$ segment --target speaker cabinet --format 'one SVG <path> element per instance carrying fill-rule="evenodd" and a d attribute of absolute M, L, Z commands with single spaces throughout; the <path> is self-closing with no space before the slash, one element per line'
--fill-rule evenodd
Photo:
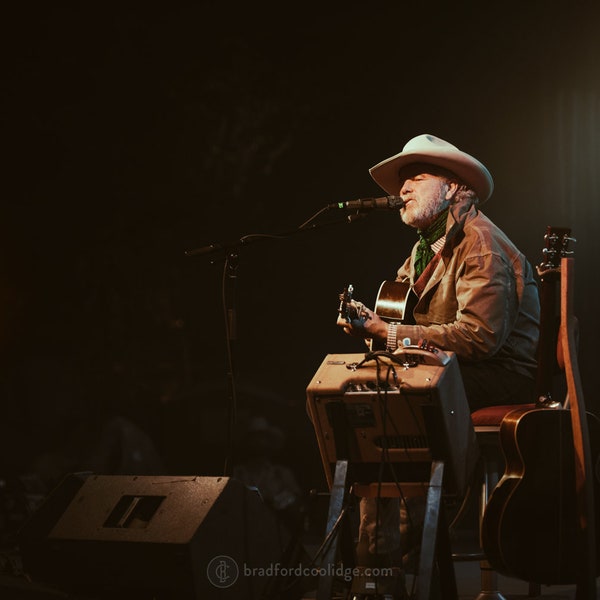
<path fill-rule="evenodd" d="M 36 581 L 53 584 L 70 591 L 104 593 L 106 597 L 151 598 L 259 598 L 269 582 L 268 573 L 273 572 L 285 552 L 290 536 L 257 493 L 236 480 L 225 477 L 173 476 L 112 476 L 90 475 L 84 478 L 68 476 L 25 525 L 19 538 L 25 571 Z"/>
<path fill-rule="evenodd" d="M 307 389 L 307 410 L 314 426 L 328 484 L 332 487 L 337 459 L 347 459 L 351 464 L 354 481 L 360 483 L 389 482 L 394 490 L 398 483 L 409 484 L 429 482 L 432 459 L 445 461 L 444 492 L 462 497 L 466 492 L 480 454 L 456 355 L 449 352 L 449 362 L 436 364 L 420 362 L 421 354 L 415 354 L 406 367 L 388 362 L 387 366 L 395 366 L 398 378 L 393 378 L 385 365 L 374 361 L 363 362 L 365 354 L 331 354 L 326 356 Z"/>

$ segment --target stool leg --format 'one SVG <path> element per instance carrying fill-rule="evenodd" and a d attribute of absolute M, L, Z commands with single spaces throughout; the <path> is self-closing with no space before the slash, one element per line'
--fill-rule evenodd
<path fill-rule="evenodd" d="M 484 456 L 484 471 L 479 502 L 479 531 L 481 532 L 482 521 L 485 508 L 489 499 L 490 491 L 495 487 L 499 480 L 498 471 L 498 462 L 492 457 Z M 483 559 L 480 563 L 481 591 L 475 600 L 507 600 L 498 589 L 498 576 L 487 560 Z"/>

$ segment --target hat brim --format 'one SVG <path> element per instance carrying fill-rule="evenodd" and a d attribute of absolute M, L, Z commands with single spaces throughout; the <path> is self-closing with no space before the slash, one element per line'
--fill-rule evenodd
<path fill-rule="evenodd" d="M 489 199 L 493 191 L 494 185 L 492 177 L 487 168 L 479 161 L 470 155 L 456 149 L 451 151 L 442 150 L 438 151 L 433 150 L 425 152 L 402 152 L 383 161 L 372 167 L 369 171 L 376 183 L 390 195 L 399 195 L 401 183 L 399 172 L 403 167 L 416 163 L 423 163 L 438 166 L 452 172 L 468 186 L 473 189 L 482 203 Z"/>

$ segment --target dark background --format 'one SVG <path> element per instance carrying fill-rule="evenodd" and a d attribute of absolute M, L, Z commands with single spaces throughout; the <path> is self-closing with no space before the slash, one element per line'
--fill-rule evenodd
<path fill-rule="evenodd" d="M 593 2 L 495 2 L 475 3 L 378 1 L 366 3 L 165 3 L 159 7 L 139 3 L 35 2 L 3 10 L 2 135 L 5 149 L 0 243 L 0 347 L 1 353 L 0 474 L 9 479 L 34 472 L 49 486 L 65 471 L 83 467 L 105 424 L 118 415 L 148 435 L 168 473 L 222 474 L 227 436 L 227 361 L 222 299 L 223 263 L 220 257 L 186 257 L 185 250 L 235 240 L 248 233 L 289 233 L 329 203 L 383 194 L 368 175 L 368 168 L 400 150 L 409 138 L 425 132 L 440 136 L 479 158 L 492 171 L 497 189 L 484 210 L 536 264 L 540 261 L 546 225 L 571 226 L 576 239 L 576 309 L 581 325 L 580 363 L 586 401 L 591 411 L 600 408 L 595 386 L 599 247 L 600 65 L 597 4 Z M 305 411 L 305 389 L 326 354 L 361 351 L 361 346 L 335 327 L 338 294 L 347 283 L 354 283 L 357 297 L 372 306 L 380 281 L 391 278 L 416 239 L 394 213 L 377 213 L 361 221 L 243 246 L 236 271 L 237 340 L 234 345 L 240 424 L 248 414 L 264 413 L 288 435 L 280 460 L 292 465 L 304 489 L 325 487 L 316 441 Z"/>

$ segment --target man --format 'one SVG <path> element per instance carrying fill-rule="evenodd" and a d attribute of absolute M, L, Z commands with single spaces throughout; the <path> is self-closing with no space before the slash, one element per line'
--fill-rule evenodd
<path fill-rule="evenodd" d="M 471 412 L 485 406 L 531 402 L 533 397 L 540 312 L 538 291 L 532 268 L 524 256 L 500 229 L 480 211 L 479 206 L 489 199 L 493 190 L 493 180 L 487 168 L 478 160 L 447 142 L 432 135 L 419 135 L 408 142 L 400 153 L 381 162 L 370 169 L 371 176 L 389 195 L 400 196 L 404 204 L 400 211 L 401 221 L 417 230 L 419 239 L 408 258 L 397 272 L 397 280 L 409 283 L 415 306 L 402 324 L 389 324 L 371 310 L 358 303 L 359 318 L 348 323 L 343 317 L 337 321 L 347 333 L 375 340 L 392 352 L 408 337 L 413 345 L 425 341 L 441 349 L 453 351 L 458 360 Z M 421 521 L 424 507 L 422 502 L 403 504 L 399 514 L 398 503 L 387 500 L 362 499 L 357 559 L 359 565 L 373 566 L 399 562 L 399 552 L 407 560 L 406 552 L 416 540 L 406 540 L 412 525 Z"/>
<path fill-rule="evenodd" d="M 415 344 L 423 340 L 439 348 L 455 352 L 459 362 L 469 404 L 472 411 L 484 406 L 532 402 L 540 310 L 537 284 L 530 264 L 504 233 L 479 210 L 479 205 L 488 200 L 493 190 L 493 180 L 487 168 L 478 160 L 445 141 L 431 135 L 419 135 L 408 142 L 400 153 L 372 167 L 369 174 L 389 195 L 399 195 L 405 203 L 399 214 L 404 223 L 417 229 L 419 238 L 410 256 L 397 272 L 397 280 L 409 283 L 416 303 L 409 319 L 413 323 L 389 324 L 371 310 L 361 305 L 361 319 L 351 324 L 342 319 L 338 322 L 348 333 L 380 341 L 393 352 L 405 337 Z"/>

